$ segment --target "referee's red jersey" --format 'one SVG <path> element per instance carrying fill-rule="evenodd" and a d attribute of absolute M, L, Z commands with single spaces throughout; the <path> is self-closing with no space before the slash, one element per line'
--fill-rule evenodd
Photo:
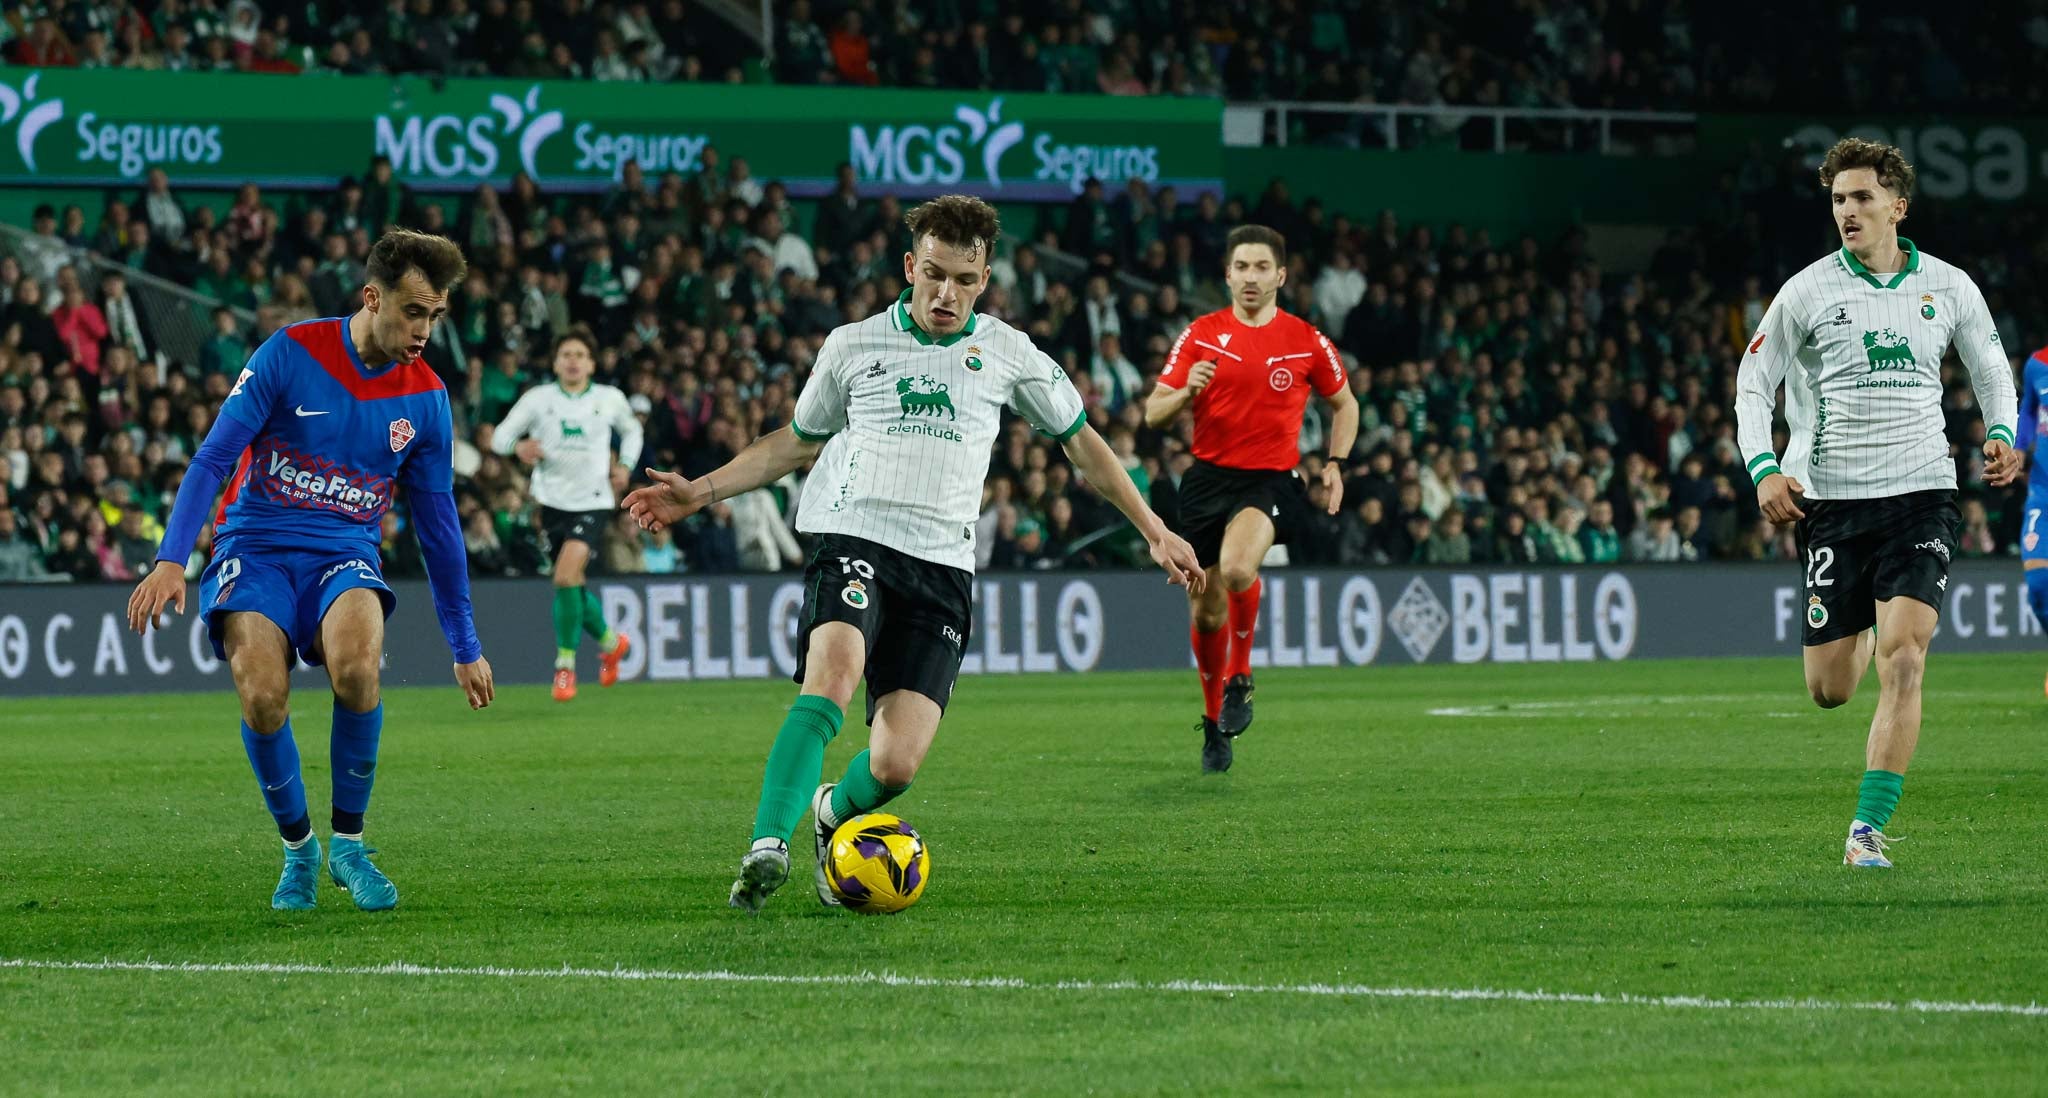
<path fill-rule="evenodd" d="M 1252 327 L 1240 322 L 1229 307 L 1195 319 L 1173 344 L 1160 379 L 1161 386 L 1183 388 L 1195 363 L 1209 360 L 1218 366 L 1210 385 L 1193 398 L 1193 456 L 1216 465 L 1241 469 L 1292 470 L 1299 464 L 1299 435 L 1310 388 L 1328 398 L 1346 384 L 1344 367 L 1336 348 L 1311 323 L 1280 310 L 1264 326 Z"/>

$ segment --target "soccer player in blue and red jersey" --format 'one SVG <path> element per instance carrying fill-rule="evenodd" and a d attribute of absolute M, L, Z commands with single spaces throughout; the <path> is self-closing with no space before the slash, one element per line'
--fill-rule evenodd
<path fill-rule="evenodd" d="M 2021 534 L 2022 559 L 2029 604 L 2038 621 L 2048 631 L 2048 529 L 2043 529 L 2044 511 L 2048 511 L 2048 474 L 2036 453 L 2036 443 L 2048 434 L 2048 347 L 2033 353 L 2025 362 L 2019 384 L 2016 447 L 2028 467 L 2028 491 Z"/>
<path fill-rule="evenodd" d="M 454 654 L 454 675 L 473 710 L 490 704 L 495 687 L 474 628 L 462 538 L 452 494 L 452 419 L 445 387 L 420 356 L 467 266 L 458 247 L 443 237 L 392 229 L 370 251 L 362 308 L 349 317 L 304 321 L 273 333 L 251 356 L 186 472 L 152 572 L 138 585 L 128 606 L 130 623 L 138 632 L 158 624 L 167 603 L 186 609 L 185 564 L 218 488 L 226 480 L 211 563 L 201 578 L 200 603 L 217 657 L 226 659 L 241 703 L 243 744 L 285 845 L 285 865 L 271 905 L 282 911 L 314 908 L 322 852 L 312 830 L 289 714 L 289 676 L 295 653 L 311 665 L 326 665 L 334 697 L 331 739 L 333 836 L 326 867 L 363 911 L 395 907 L 397 889 L 368 856 L 362 837 L 382 724 L 379 672 L 386 620 L 396 603 L 379 567 L 380 522 L 398 488 L 406 492 L 442 627 Z"/>

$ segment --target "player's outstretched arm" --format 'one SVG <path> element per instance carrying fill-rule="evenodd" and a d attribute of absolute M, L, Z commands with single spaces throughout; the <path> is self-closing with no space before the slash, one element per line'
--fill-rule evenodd
<path fill-rule="evenodd" d="M 1149 507 L 1112 449 L 1092 427 L 1084 425 L 1064 442 L 1064 450 L 1078 471 L 1130 520 L 1147 541 L 1152 557 L 1167 573 L 1171 582 L 1198 593 L 1204 589 L 1205 577 L 1192 548 L 1186 541 L 1167 529 L 1163 521 Z"/>
<path fill-rule="evenodd" d="M 488 706 L 494 698 L 494 679 L 475 630 L 466 565 L 467 558 L 453 493 L 434 491 L 413 491 L 412 496 L 414 520 L 438 617 L 454 657 L 454 675 L 472 710 Z"/>
<path fill-rule="evenodd" d="M 717 501 L 724 500 L 772 483 L 816 456 L 823 443 L 806 441 L 787 425 L 759 438 L 719 469 L 693 480 L 674 473 L 647 468 L 652 483 L 628 494 L 622 504 L 642 529 L 657 530 L 671 526 Z"/>

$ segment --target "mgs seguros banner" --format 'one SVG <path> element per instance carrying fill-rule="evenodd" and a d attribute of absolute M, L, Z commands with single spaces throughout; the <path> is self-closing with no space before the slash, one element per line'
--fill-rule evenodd
<path fill-rule="evenodd" d="M 806 88 L 780 86 L 424 79 L 0 69 L 0 184 L 57 186 L 138 184 L 151 167 L 162 167 L 177 185 L 325 188 L 364 172 L 372 155 L 390 156 L 399 179 L 424 190 L 465 190 L 486 182 L 502 186 L 521 170 L 549 189 L 599 191 L 614 184 L 627 161 L 637 161 L 651 179 L 666 171 L 695 172 L 706 147 L 747 158 L 756 179 L 784 181 L 796 196 L 828 193 L 840 162 L 852 164 L 865 194 L 974 193 L 988 198 L 1059 201 L 1073 197 L 1091 176 L 1113 191 L 1132 178 L 1180 188 L 1184 195 L 1222 189 L 1221 101 L 1212 100 Z"/>

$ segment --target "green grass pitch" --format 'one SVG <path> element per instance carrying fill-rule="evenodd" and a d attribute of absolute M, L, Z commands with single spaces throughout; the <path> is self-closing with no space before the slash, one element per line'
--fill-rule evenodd
<path fill-rule="evenodd" d="M 791 884 L 755 919 L 724 906 L 768 745 L 793 688 L 781 683 L 590 687 L 570 706 L 523 687 L 471 715 L 452 686 L 392 690 L 369 836 L 402 895 L 397 912 L 365 916 L 324 884 L 317 913 L 286 917 L 267 909 L 280 858 L 224 693 L 89 700 L 7 699 L 0 712 L 0 1090 L 9 1093 L 1012 1093 L 1428 1090 L 1467 1093 L 2038 1093 L 2048 1065 L 2048 1012 L 1913 1010 L 1907 1003 L 2025 1005 L 2048 999 L 2048 716 L 2037 658 L 1934 656 L 1926 728 L 1898 817 L 1894 872 L 1852 871 L 1839 864 L 1876 683 L 1843 710 L 1819 712 L 1803 696 L 1796 660 L 1266 673 L 1232 774 L 1201 776 L 1191 673 L 964 680 L 922 777 L 897 807 L 932 843 L 934 877 L 920 906 L 891 919 L 826 912 L 810 897 L 810 848 L 800 833 Z M 302 692 L 296 723 L 317 825 L 326 822 L 328 699 Z M 865 742 L 856 726 L 831 747 L 831 775 Z M 206 969 L 47 968 L 144 961 Z M 1453 998 L 1473 988 L 1546 996 Z"/>

